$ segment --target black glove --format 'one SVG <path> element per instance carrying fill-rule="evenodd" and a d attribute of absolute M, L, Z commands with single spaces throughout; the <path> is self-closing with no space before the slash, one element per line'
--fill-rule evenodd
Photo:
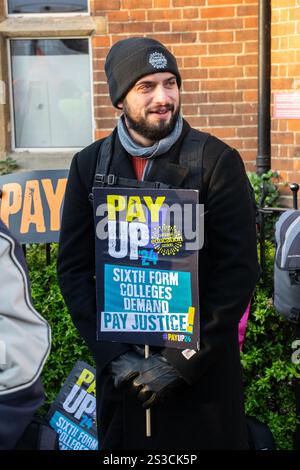
<path fill-rule="evenodd" d="M 171 391 L 184 383 L 183 379 L 175 369 L 167 361 L 164 357 L 159 354 L 155 354 L 146 359 L 143 359 L 140 365 L 140 371 L 138 376 L 133 379 L 132 386 L 134 392 L 139 400 L 141 401 L 144 408 L 148 408 L 153 405 L 164 400 L 165 397 L 170 394 Z"/>
<path fill-rule="evenodd" d="M 117 389 L 124 385 L 131 381 L 138 376 L 143 362 L 143 357 L 132 351 L 130 351 L 125 353 L 113 360 L 110 364 L 110 369 L 114 384 Z"/>

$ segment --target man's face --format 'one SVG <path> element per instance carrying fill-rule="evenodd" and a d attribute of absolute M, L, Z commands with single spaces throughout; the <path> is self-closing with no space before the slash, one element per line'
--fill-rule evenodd
<path fill-rule="evenodd" d="M 129 132 L 133 138 L 141 136 L 144 141 L 142 144 L 148 144 L 166 137 L 173 129 L 177 120 L 180 110 L 180 98 L 179 91 L 175 75 L 168 72 L 162 72 L 149 75 L 142 77 L 127 94 L 121 105 Z"/>

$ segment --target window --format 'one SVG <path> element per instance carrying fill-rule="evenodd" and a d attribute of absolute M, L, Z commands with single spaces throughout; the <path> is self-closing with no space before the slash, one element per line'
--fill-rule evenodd
<path fill-rule="evenodd" d="M 88 38 L 80 39 L 71 39 L 26 39 L 10 40 L 11 60 L 13 114 L 14 118 L 14 148 L 82 148 L 92 141 L 91 81 L 90 76 L 89 42 Z"/>
<path fill-rule="evenodd" d="M 8 14 L 21 14 L 39 13 L 43 14 L 52 13 L 77 13 L 88 12 L 88 0 L 8 0 Z"/>

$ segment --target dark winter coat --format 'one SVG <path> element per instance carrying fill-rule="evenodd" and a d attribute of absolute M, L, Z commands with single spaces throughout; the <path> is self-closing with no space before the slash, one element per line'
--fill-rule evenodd
<path fill-rule="evenodd" d="M 185 359 L 180 349 L 164 349 L 163 354 L 186 380 L 187 384 L 176 391 L 163 403 L 152 409 L 152 438 L 145 438 L 145 412 L 135 398 L 114 389 L 107 366 L 111 360 L 129 349 L 130 345 L 96 341 L 96 322 L 93 212 L 88 197 L 92 187 L 97 157 L 101 141 L 97 141 L 77 154 L 72 161 L 66 193 L 62 221 L 58 267 L 60 287 L 75 324 L 94 355 L 97 365 L 97 404 L 100 444 L 101 448 L 154 449 L 247 449 L 247 435 L 243 405 L 242 380 L 238 341 L 238 323 L 251 297 L 258 275 L 254 209 L 242 160 L 237 152 L 215 137 L 209 136 L 204 148 L 203 161 L 203 186 L 201 193 L 201 202 L 205 202 L 205 244 L 199 254 L 199 277 L 201 333 L 201 350 L 189 360 Z M 123 177 L 136 178 L 130 158 L 116 137 L 110 173 Z M 189 125 L 185 122 L 181 138 L 166 154 L 156 158 L 145 180 L 158 180 L 152 176 L 170 161 L 178 162 L 180 149 L 183 139 L 189 138 Z M 189 174 L 181 186 L 189 188 Z"/>

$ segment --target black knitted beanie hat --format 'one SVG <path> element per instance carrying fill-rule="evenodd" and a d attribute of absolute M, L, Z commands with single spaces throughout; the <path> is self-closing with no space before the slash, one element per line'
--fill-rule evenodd
<path fill-rule="evenodd" d="M 109 87 L 110 98 L 115 108 L 139 79 L 146 75 L 161 72 L 168 72 L 173 73 L 176 77 L 179 89 L 181 85 L 181 78 L 175 57 L 172 54 L 164 45 L 154 39 L 142 37 L 133 37 L 128 39 L 122 40 L 114 44 L 107 55 L 105 66 L 105 71 Z"/>

